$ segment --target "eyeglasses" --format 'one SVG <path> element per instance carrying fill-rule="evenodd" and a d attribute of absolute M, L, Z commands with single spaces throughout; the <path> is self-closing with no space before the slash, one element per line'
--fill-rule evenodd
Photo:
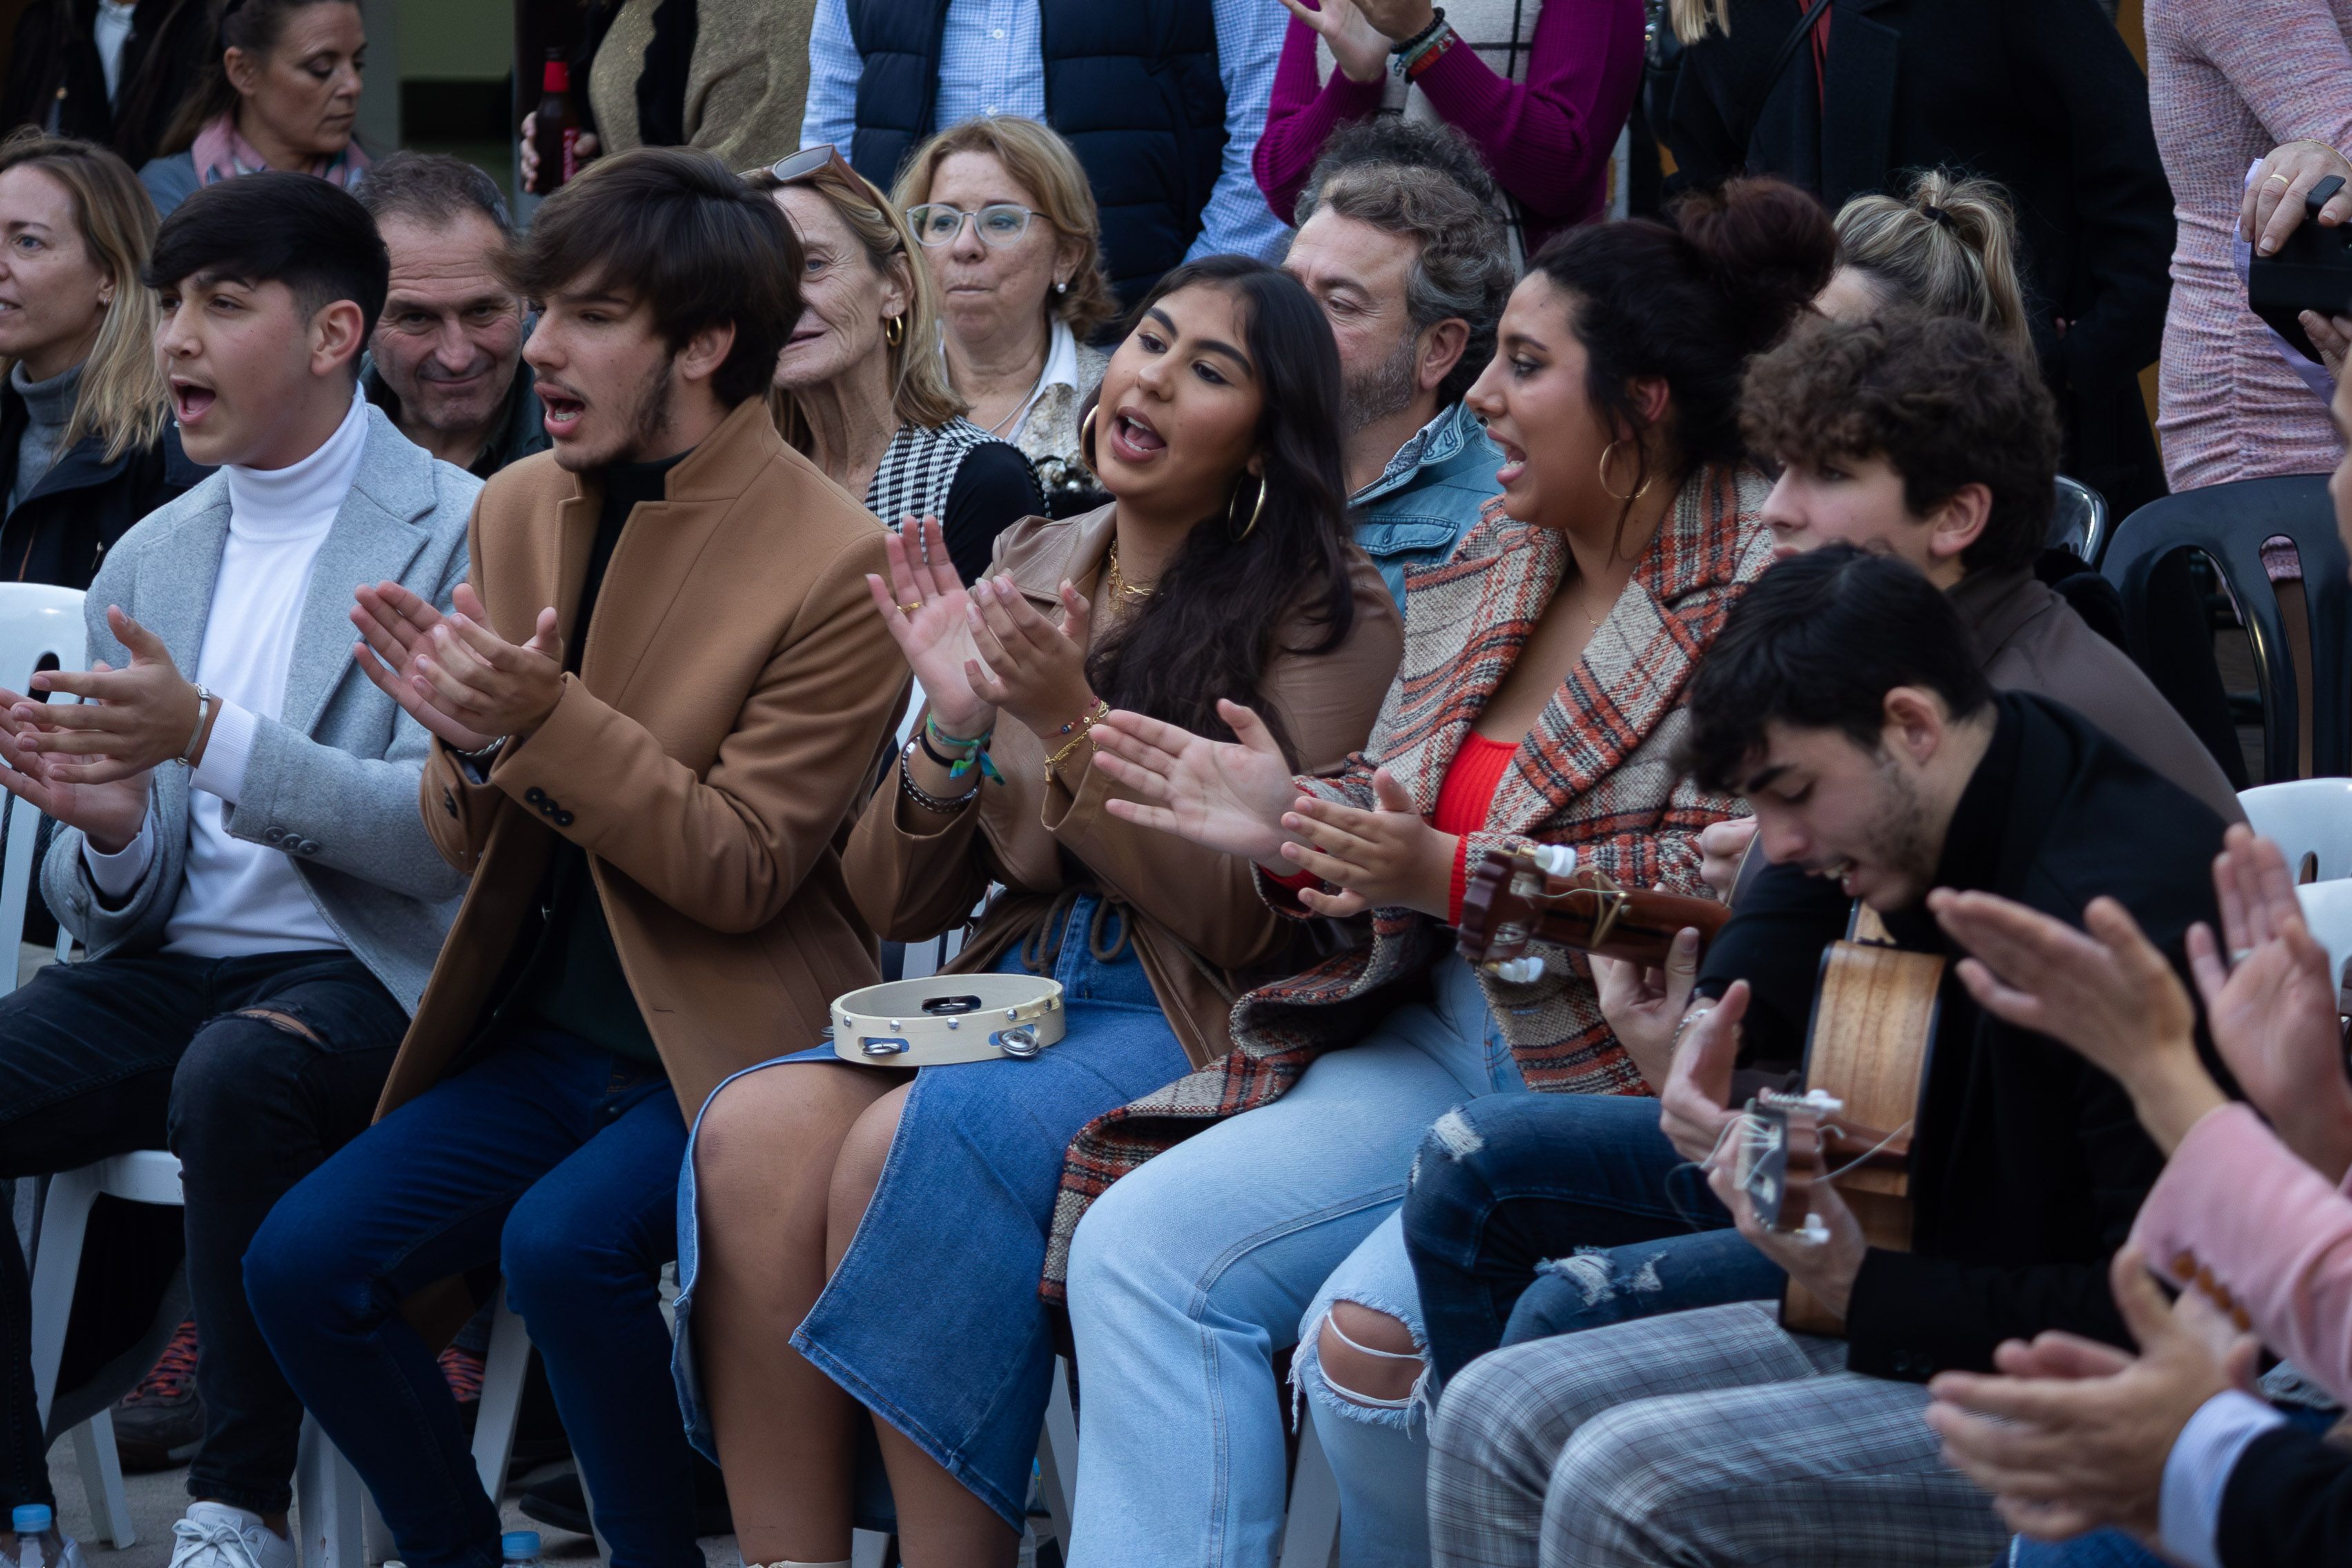
<path fill-rule="evenodd" d="M 930 203 L 910 207 L 905 215 L 917 242 L 929 248 L 954 243 L 968 219 L 973 222 L 980 238 L 991 247 L 1013 244 L 1024 237 L 1033 216 L 1043 216 L 1013 203 L 992 203 L 969 214 L 949 204 Z"/>

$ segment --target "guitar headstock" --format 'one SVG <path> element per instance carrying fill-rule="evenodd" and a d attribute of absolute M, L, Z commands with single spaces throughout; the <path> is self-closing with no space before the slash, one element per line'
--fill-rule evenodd
<path fill-rule="evenodd" d="M 1550 899 L 1558 895 L 1551 880 L 1563 878 L 1574 869 L 1577 857 L 1573 847 L 1543 845 L 1525 856 L 1492 849 L 1468 871 L 1456 934 L 1457 952 L 1470 963 L 1494 965 L 1501 977 L 1514 983 L 1527 983 L 1541 976 L 1544 961 L 1527 952 Z"/>

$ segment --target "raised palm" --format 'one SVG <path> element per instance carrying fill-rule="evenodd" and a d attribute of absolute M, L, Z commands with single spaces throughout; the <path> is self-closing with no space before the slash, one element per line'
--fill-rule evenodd
<path fill-rule="evenodd" d="M 973 690 L 965 661 L 982 661 L 970 627 L 969 595 L 950 559 L 938 519 L 912 520 L 885 541 L 890 581 L 867 577 L 878 608 L 926 696 L 940 727 L 958 737 L 976 737 L 993 726 L 995 709 Z"/>
<path fill-rule="evenodd" d="M 1391 41 L 1373 26 L 1353 0 L 1320 0 L 1320 9 L 1312 8 L 1298 0 L 1280 0 L 1288 12 L 1323 38 L 1342 73 L 1359 84 L 1379 81 L 1385 72 Z"/>
<path fill-rule="evenodd" d="M 1281 821 L 1299 795 L 1290 766 L 1265 724 L 1248 710 L 1222 700 L 1218 711 L 1237 735 L 1237 742 L 1219 742 L 1161 721 L 1121 710 L 1094 726 L 1095 763 L 1143 799 L 1111 798 L 1107 808 L 1119 818 L 1176 835 L 1206 847 L 1286 871 L 1296 869 L 1281 858 L 1281 847 L 1291 838 Z"/>

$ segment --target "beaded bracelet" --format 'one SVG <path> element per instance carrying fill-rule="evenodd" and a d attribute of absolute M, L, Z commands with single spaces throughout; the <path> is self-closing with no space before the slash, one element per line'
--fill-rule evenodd
<path fill-rule="evenodd" d="M 1401 79 L 1412 80 L 1424 55 L 1432 51 L 1442 52 L 1452 33 L 1443 7 L 1433 7 L 1431 22 L 1419 32 L 1391 46 L 1391 72 Z"/>
<path fill-rule="evenodd" d="M 1449 25 L 1442 27 L 1430 40 L 1414 49 L 1409 57 L 1400 56 L 1391 67 L 1394 72 L 1408 83 L 1415 82 L 1459 41 L 1459 36 Z"/>
<path fill-rule="evenodd" d="M 1108 703 L 1097 700 L 1093 709 L 1060 727 L 1056 733 L 1074 736 L 1047 760 L 1045 770 L 1048 780 L 1057 780 L 1061 764 L 1090 738 L 1093 726 L 1110 712 Z"/>

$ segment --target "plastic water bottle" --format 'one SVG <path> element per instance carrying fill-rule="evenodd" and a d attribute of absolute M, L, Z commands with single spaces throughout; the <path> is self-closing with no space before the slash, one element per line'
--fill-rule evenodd
<path fill-rule="evenodd" d="M 12 1514 L 12 1527 L 18 1537 L 18 1568 L 47 1568 L 42 1537 L 53 1526 L 53 1511 L 47 1505 L 29 1504 L 14 1507 Z"/>
<path fill-rule="evenodd" d="M 532 1531 L 519 1531 L 503 1533 L 500 1538 L 503 1568 L 539 1568 L 541 1541 L 540 1533 Z"/>

